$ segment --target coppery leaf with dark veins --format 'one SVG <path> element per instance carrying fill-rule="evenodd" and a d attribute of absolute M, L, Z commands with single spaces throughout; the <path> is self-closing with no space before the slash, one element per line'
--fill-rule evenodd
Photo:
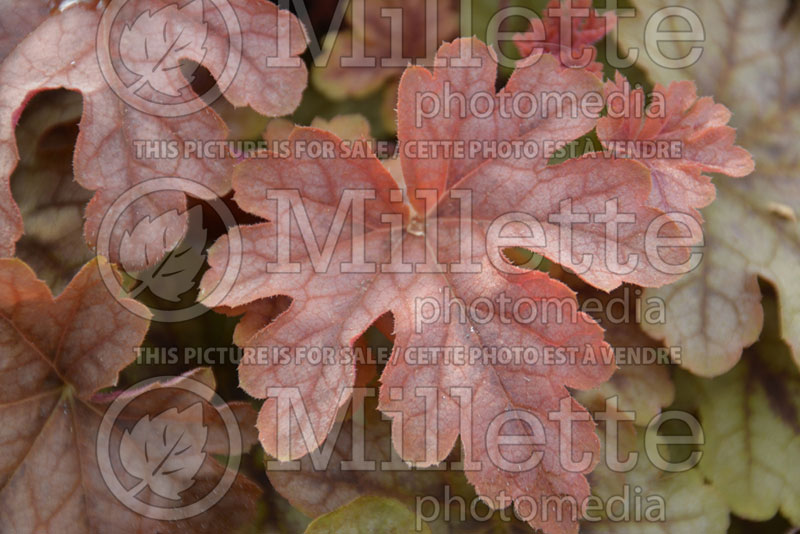
<path fill-rule="evenodd" d="M 541 222 L 544 236 L 531 250 L 568 265 L 582 255 L 593 259 L 579 275 L 594 286 L 610 291 L 626 281 L 656 287 L 680 276 L 659 271 L 644 250 L 645 229 L 664 214 L 645 205 L 650 189 L 649 171 L 637 162 L 588 156 L 549 166 L 546 150 L 531 158 L 501 158 L 482 151 L 470 157 L 415 158 L 401 150 L 402 187 L 375 156 L 348 157 L 336 135 L 314 128 L 296 128 L 289 138 L 290 153 L 248 159 L 238 166 L 233 179 L 234 199 L 243 209 L 270 222 L 240 227 L 244 248 L 241 272 L 221 306 L 246 312 L 236 342 L 250 350 L 239 366 L 240 385 L 252 396 L 265 399 L 258 420 L 259 438 L 267 453 L 281 460 L 299 459 L 323 445 L 356 381 L 356 363 L 344 357 L 367 328 L 389 312 L 393 318 L 394 350 L 380 377 L 379 409 L 392 419 L 392 443 L 404 460 L 422 468 L 447 459 L 460 435 L 468 479 L 489 506 L 503 509 L 513 502 L 531 526 L 556 534 L 577 532 L 577 515 L 532 514 L 526 499 L 554 495 L 569 496 L 580 505 L 590 494 L 585 475 L 592 470 L 599 445 L 590 416 L 571 396 L 567 388 L 589 389 L 607 380 L 615 368 L 601 328 L 585 314 L 568 312 L 560 321 L 550 303 L 555 301 L 574 311 L 577 305 L 573 291 L 541 271 L 501 270 L 492 259 L 502 247 L 488 231 L 492 221 L 510 212 L 522 212 Z M 524 141 L 530 143 L 573 140 L 592 130 L 597 120 L 583 114 L 562 114 L 553 103 L 527 117 L 505 117 L 499 108 L 492 114 L 437 114 L 417 125 L 415 95 L 462 92 L 467 100 L 482 92 L 498 100 L 518 92 L 583 94 L 601 90 L 600 79 L 583 69 L 566 70 L 550 55 L 519 65 L 500 94 L 496 94 L 496 57 L 477 39 L 463 39 L 441 46 L 433 72 L 419 66 L 407 69 L 400 83 L 399 143 Z M 575 227 L 574 243 L 566 244 L 555 220 L 566 201 L 583 213 L 604 213 L 609 200 L 636 220 L 608 240 L 598 220 Z M 482 299 L 492 312 L 490 321 L 439 318 L 419 329 L 415 307 L 420 300 L 441 298 L 447 290 L 468 307 Z M 564 349 L 575 356 L 556 363 L 474 358 L 476 351 L 527 347 L 542 355 Z M 347 223 L 329 240 L 323 236 L 341 219 L 337 208 L 344 193 L 365 190 L 374 195 L 352 219 L 365 222 L 363 230 Z M 249 305 L 280 294 L 293 299 L 288 309 L 258 329 L 263 310 L 247 311 Z M 227 236 L 209 249 L 209 269 L 201 284 L 201 295 L 222 276 Z M 504 298 L 528 301 L 536 317 L 526 322 L 511 320 L 498 304 Z M 572 461 L 560 455 L 561 430 L 555 412 L 576 417 L 571 428 Z M 299 188 L 302 216 L 266 195 Z M 409 357 L 433 348 L 453 349 L 454 359 L 414 361 Z M 624 273 L 612 267 L 615 253 L 638 255 L 638 264 Z M 367 269 L 348 270 L 354 246 L 362 240 Z M 315 362 L 301 359 L 305 349 L 333 349 L 334 357 Z M 471 216 L 460 216 L 454 191 L 471 193 Z M 287 395 L 298 393 L 306 414 L 297 425 Z M 687 261 L 686 247 L 671 247 L 663 261 L 674 264 Z M 509 447 L 498 434 L 498 422 L 506 421 L 502 434 L 524 436 L 524 443 Z M 298 148 L 317 145 L 334 147 L 332 154 L 320 158 Z M 268 351 L 275 347 L 288 352 L 289 363 L 274 360 Z M 462 50 L 471 50 L 475 60 L 468 67 L 457 61 Z M 517 416 L 533 417 L 543 425 L 537 428 Z M 453 268 L 460 261 L 473 265 L 470 271 Z M 318 243 L 304 240 L 309 225 Z M 392 231 L 385 223 L 391 219 L 402 223 Z M 431 206 L 424 201 L 424 190 L 430 190 Z M 579 466 L 570 465 L 578 456 L 584 460 Z M 668 219 L 663 231 L 675 231 Z M 289 257 L 278 252 L 288 245 Z"/>
<path fill-rule="evenodd" d="M 120 261 L 119 242 L 124 232 L 132 230 L 142 219 L 153 219 L 170 210 L 185 211 L 186 203 L 184 191 L 163 191 L 151 193 L 133 202 L 116 223 L 109 245 L 96 243 L 99 226 L 111 203 L 129 188 L 151 178 L 176 177 L 199 182 L 208 189 L 207 197 L 223 196 L 229 189 L 232 160 L 224 149 L 215 157 L 201 157 L 191 151 L 191 147 L 227 140 L 228 129 L 217 114 L 208 107 L 181 117 L 166 117 L 141 111 L 126 104 L 112 89 L 101 68 L 97 48 L 102 11 L 79 3 L 51 16 L 24 38 L 0 66 L 0 256 L 12 256 L 23 228 L 19 210 L 8 189 L 8 179 L 18 160 L 13 128 L 30 97 L 41 90 L 64 87 L 83 94 L 83 114 L 73 162 L 77 183 L 96 193 L 86 210 L 85 240 L 115 263 Z M 199 42 L 207 31 L 206 48 L 187 46 L 163 60 L 166 67 L 176 67 L 176 57 L 201 63 L 217 78 L 224 73 L 226 47 L 242 58 L 223 95 L 236 106 L 250 105 L 261 114 L 286 115 L 297 106 L 306 83 L 306 69 L 296 56 L 305 49 L 304 32 L 296 18 L 264 0 L 231 0 L 242 30 L 239 49 L 229 42 L 223 23 L 209 24 L 192 9 L 179 10 L 183 37 Z M 184 220 L 162 219 L 162 224 L 173 223 L 165 234 L 170 237 L 158 254 L 135 266 L 141 269 L 151 265 L 179 242 L 186 228 Z M 133 17 L 162 8 L 167 4 L 159 0 L 137 0 L 126 3 L 119 17 Z M 144 39 L 161 30 L 140 22 L 125 33 L 127 39 Z M 147 152 L 149 146 L 177 146 L 177 156 L 162 150 L 154 155 Z M 122 50 L 122 58 L 142 71 L 131 51 Z M 172 85 L 180 82 L 177 68 L 167 76 Z M 268 57 L 291 63 L 274 66 L 268 65 Z"/>
<path fill-rule="evenodd" d="M 100 258 L 87 264 L 56 299 L 25 263 L 15 259 L 0 259 L 0 450 L 0 532 L 19 534 L 75 534 L 119 532 L 147 534 L 154 532 L 219 532 L 223 525 L 247 521 L 259 489 L 254 484 L 240 477 L 218 505 L 191 519 L 171 522 L 157 521 L 140 516 L 121 504 L 105 483 L 98 465 L 96 441 L 104 410 L 118 394 L 95 395 L 97 391 L 115 384 L 118 372 L 135 358 L 134 348 L 140 345 L 149 324 L 146 308 L 132 301 L 126 304 L 141 308 L 134 315 L 111 296 L 101 279 L 97 263 L 106 262 Z M 183 408 L 187 401 L 166 383 L 151 384 L 148 388 L 124 395 L 143 394 L 144 403 L 130 402 L 131 410 L 122 412 L 111 432 L 117 436 L 159 406 L 177 406 L 176 415 L 189 413 Z M 196 474 L 197 482 L 180 497 L 191 503 L 213 488 L 224 467 L 209 458 Z M 209 425 L 209 433 L 219 434 L 219 419 L 183 418 L 183 426 Z M 213 388 L 213 375 L 201 368 L 175 380 L 196 380 Z M 225 454 L 226 450 L 219 438 L 208 437 L 207 452 Z M 235 406 L 233 411 L 241 422 L 251 419 L 249 407 Z M 149 494 L 141 494 L 146 503 L 156 503 Z M 176 419 L 169 412 L 161 419 Z"/>

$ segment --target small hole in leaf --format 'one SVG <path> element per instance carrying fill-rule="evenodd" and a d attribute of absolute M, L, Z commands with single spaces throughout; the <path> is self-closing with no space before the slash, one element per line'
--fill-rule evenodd
<path fill-rule="evenodd" d="M 53 292 L 59 294 L 81 266 L 93 256 L 83 237 L 83 212 L 93 193 L 78 185 L 73 176 L 73 154 L 78 132 L 78 125 L 82 112 L 82 99 L 79 93 L 61 89 L 38 93 L 30 100 L 21 115 L 16 131 L 20 160 L 11 178 L 11 193 L 19 207 L 23 218 L 24 234 L 17 244 L 16 255 L 33 268 L 39 277 L 47 282 Z"/>

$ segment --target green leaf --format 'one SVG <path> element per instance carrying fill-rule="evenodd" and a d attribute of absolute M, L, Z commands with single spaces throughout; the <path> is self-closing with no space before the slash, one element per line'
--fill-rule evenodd
<path fill-rule="evenodd" d="M 774 305 L 767 308 L 769 325 L 758 344 L 747 350 L 741 362 L 731 372 L 712 380 L 689 377 L 690 385 L 700 392 L 699 411 L 706 438 L 703 458 L 699 467 L 718 490 L 736 515 L 755 521 L 766 521 L 780 511 L 793 524 L 800 525 L 800 458 L 800 374 L 790 359 L 788 348 L 779 338 L 775 319 L 776 309 Z"/>
<path fill-rule="evenodd" d="M 648 333 L 682 349 L 682 364 L 696 375 L 717 376 L 733 368 L 745 347 L 756 341 L 762 325 L 761 295 L 757 281 L 758 275 L 772 282 L 780 293 L 782 334 L 793 350 L 796 361 L 800 362 L 800 287 L 797 283 L 797 266 L 800 262 L 800 228 L 796 215 L 800 209 L 800 161 L 797 157 L 800 134 L 800 17 L 786 18 L 788 2 L 764 2 L 753 0 L 721 0 L 713 2 L 693 2 L 686 0 L 635 0 L 636 18 L 621 18 L 618 36 L 624 54 L 631 47 L 639 48 L 639 63 L 656 82 L 664 83 L 683 78 L 696 80 L 700 94 L 711 95 L 733 111 L 732 124 L 738 128 L 738 143 L 752 153 L 756 161 L 756 171 L 745 179 L 716 179 L 717 199 L 702 213 L 705 218 L 703 259 L 698 268 L 675 284 L 647 293 L 665 299 L 667 306 L 666 324 L 649 327 Z M 673 5 L 692 10 L 705 24 L 706 39 L 700 43 L 693 41 L 660 41 L 659 46 L 665 57 L 684 58 L 692 48 L 702 45 L 703 54 L 695 64 L 683 69 L 667 69 L 656 64 L 644 45 L 646 23 L 658 9 Z M 665 20 L 662 29 L 685 30 L 686 23 L 674 17 Z"/>
<path fill-rule="evenodd" d="M 423 521 L 416 525 L 415 516 L 405 505 L 394 499 L 368 496 L 359 498 L 344 506 L 313 521 L 306 530 L 306 534 L 394 534 L 431 533 L 428 527 Z"/>
<path fill-rule="evenodd" d="M 600 512 L 588 512 L 589 516 L 600 520 L 582 522 L 582 532 L 589 534 L 725 534 L 729 524 L 729 508 L 716 489 L 705 483 L 701 474 L 696 467 L 684 472 L 674 473 L 662 471 L 653 464 L 645 449 L 643 428 L 638 434 L 631 423 L 620 423 L 619 428 L 619 460 L 625 460 L 628 453 L 638 453 L 638 461 L 633 469 L 626 473 L 615 472 L 602 460 L 591 477 L 593 494 L 600 499 Z M 675 459 L 683 460 L 675 446 L 669 446 L 666 451 L 659 447 L 660 454 Z"/>

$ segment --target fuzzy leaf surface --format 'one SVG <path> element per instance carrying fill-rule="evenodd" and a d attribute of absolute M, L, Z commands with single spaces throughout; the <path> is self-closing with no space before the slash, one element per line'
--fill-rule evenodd
<path fill-rule="evenodd" d="M 143 533 L 156 531 L 181 532 L 188 528 L 198 532 L 216 532 L 223 525 L 230 525 L 230 506 L 236 505 L 237 515 L 245 522 L 259 492 L 253 483 L 240 478 L 219 505 L 192 519 L 168 523 L 146 519 L 122 505 L 109 490 L 99 469 L 96 447 L 99 426 L 106 407 L 117 395 L 97 391 L 114 385 L 119 371 L 133 360 L 150 322 L 128 311 L 109 294 L 100 277 L 97 260 L 88 263 L 56 299 L 44 283 L 19 259 L 2 259 L 0 263 L 0 440 L 4 453 L 0 462 L 0 531 L 19 533 L 61 532 L 78 534 L 117 531 Z M 149 386 L 147 404 L 132 403 L 130 427 L 154 408 L 175 400 L 174 390 L 164 389 L 165 382 Z M 223 468 L 214 461 L 203 466 L 197 474 L 197 484 L 182 498 L 197 500 L 214 486 Z M 192 379 L 213 386 L 211 371 L 201 369 L 174 380 Z M 208 451 L 226 454 L 219 438 L 209 439 Z M 118 436 L 125 430 L 125 417 L 119 417 L 111 433 Z M 241 422 L 247 421 L 247 407 L 237 406 L 234 413 Z M 210 420 L 220 434 L 222 421 Z M 153 497 L 143 496 L 147 502 L 160 505 Z M 146 316 L 146 309 L 141 305 L 140 315 Z M 169 483 L 162 491 L 175 487 Z M 205 424 L 195 419 L 192 425 Z"/>
<path fill-rule="evenodd" d="M 290 153 L 247 159 L 236 168 L 233 184 L 236 202 L 247 211 L 270 222 L 241 227 L 245 255 L 239 277 L 222 306 L 247 311 L 247 305 L 281 294 L 292 299 L 289 308 L 259 330 L 251 312 L 242 318 L 247 327 L 236 335 L 251 350 L 239 366 L 240 385 L 251 395 L 266 399 L 259 414 L 259 436 L 266 453 L 282 461 L 302 458 L 324 443 L 356 381 L 356 365 L 344 355 L 369 326 L 389 312 L 394 320 L 394 351 L 381 376 L 380 409 L 392 418 L 392 443 L 403 459 L 421 467 L 437 464 L 450 454 L 460 433 L 464 455 L 478 464 L 466 470 L 467 477 L 490 506 L 501 509 L 525 495 L 567 494 L 579 502 L 590 494 L 586 479 L 599 445 L 587 412 L 572 399 L 567 388 L 589 389 L 609 379 L 615 363 L 598 355 L 609 353 L 600 328 L 586 315 L 576 311 L 575 293 L 545 273 L 514 268 L 499 270 L 489 257 L 503 246 L 488 234 L 492 220 L 513 210 L 548 222 L 567 201 L 585 214 L 603 214 L 611 200 L 636 221 L 607 241 L 599 224 L 576 225 L 573 253 L 591 258 L 590 268 L 579 275 L 602 289 L 612 289 L 627 281 L 660 286 L 677 276 L 663 273 L 645 260 L 643 241 L 647 226 L 663 214 L 644 205 L 650 191 L 649 172 L 639 162 L 586 157 L 551 166 L 545 153 L 533 159 L 496 159 L 482 153 L 470 158 L 415 158 L 401 154 L 403 188 L 374 156 L 350 158 L 335 135 L 315 128 L 296 128 L 289 138 Z M 434 141 L 573 140 L 594 128 L 592 117 L 557 114 L 557 104 L 523 118 L 504 118 L 499 109 L 492 116 L 436 116 L 414 125 L 414 95 L 427 90 L 442 97 L 446 83 L 469 96 L 480 90 L 495 96 L 496 61 L 486 46 L 473 38 L 442 45 L 434 72 L 417 66 L 407 69 L 400 84 L 399 143 Z M 548 55 L 518 67 L 503 91 L 510 94 L 524 89 L 537 94 L 600 91 L 600 81 L 589 71 L 562 69 L 556 59 Z M 406 355 L 438 346 L 468 351 L 489 347 L 573 348 L 576 359 L 559 365 L 471 361 L 411 362 Z M 449 292 L 466 303 L 488 298 L 494 317 L 486 322 L 438 319 L 420 329 L 415 327 L 415 303 Z M 591 459 L 570 471 L 559 458 L 560 425 L 548 416 L 559 409 L 578 415 L 571 431 L 574 456 Z M 334 348 L 334 357 L 319 364 L 281 364 L 260 349 L 283 346 L 294 360 L 307 348 Z M 525 324 L 508 320 L 498 303 L 502 296 L 529 300 L 537 318 Z M 507 448 L 496 434 L 498 418 L 514 418 L 522 413 L 531 414 L 543 424 L 538 430 L 515 418 L 502 432 L 526 436 L 527 443 Z M 545 243 L 531 249 L 573 265 L 569 254 L 562 254 L 557 224 L 544 223 Z M 226 236 L 209 250 L 210 267 L 200 287 L 209 289 L 222 274 Z M 348 224 L 343 224 L 339 201 L 347 192 L 366 190 L 370 195 Z M 530 525 L 556 533 L 577 532 L 577 520 L 534 517 Z M 642 261 L 624 275 L 612 269 L 608 254 L 639 251 Z M 460 218 L 453 192 L 460 188 L 472 194 L 471 215 Z M 348 271 L 352 249 L 363 242 L 364 261 L 378 268 Z M 552 298 L 576 312 L 559 322 L 545 304 Z M 686 261 L 688 250 L 679 246 L 666 253 L 671 263 Z M 333 153 L 321 158 L 296 147 L 332 146 Z M 295 204 L 268 198 L 269 194 L 295 190 Z M 449 268 L 460 259 L 476 267 L 471 273 Z M 300 422 L 296 424 L 292 398 L 303 401 Z M 397 256 L 402 249 L 405 264 L 437 267 L 405 270 Z M 385 223 L 386 216 L 403 222 L 393 232 Z M 459 424 L 461 412 L 474 415 L 466 427 Z M 501 461 L 494 453 L 501 448 L 508 457 Z M 539 459 L 526 468 L 518 467 L 530 458 Z M 668 233 L 675 230 L 670 221 L 662 228 Z M 425 390 L 436 406 L 426 406 Z M 462 242 L 471 242 L 472 249 L 464 252 Z"/>
<path fill-rule="evenodd" d="M 701 221 L 697 209 L 707 206 L 714 200 L 715 190 L 710 177 L 702 173 L 717 173 L 737 177 L 748 176 L 754 169 L 753 159 L 747 151 L 734 145 L 736 131 L 727 124 L 731 116 L 729 110 L 709 97 L 698 97 L 695 84 L 690 81 L 673 82 L 667 87 L 657 84 L 653 93 L 660 95 L 659 104 L 649 106 L 653 118 L 634 113 L 635 101 L 644 102 L 642 88 L 632 89 L 619 72 L 615 81 L 606 83 L 605 90 L 610 108 L 616 108 L 616 118 L 604 117 L 598 122 L 597 133 L 605 148 L 625 157 L 630 157 L 645 164 L 651 171 L 653 187 L 648 204 L 667 213 L 686 212 Z M 648 145 L 657 151 L 654 155 L 646 154 L 645 149 Z M 612 100 L 615 94 L 624 98 Z"/>
<path fill-rule="evenodd" d="M 702 20 L 719 20 L 714 29 L 715 38 L 705 41 L 703 55 L 693 66 L 683 69 L 668 69 L 658 66 L 644 54 L 640 54 L 641 63 L 654 81 L 665 84 L 682 79 L 694 79 L 701 94 L 712 95 L 734 113 L 730 124 L 738 129 L 739 144 L 753 154 L 757 169 L 747 178 L 733 180 L 716 178 L 717 200 L 701 212 L 706 220 L 702 261 L 696 269 L 676 283 L 649 293 L 667 302 L 667 323 L 645 327 L 652 336 L 663 339 L 668 346 L 682 346 L 683 365 L 692 372 L 703 376 L 718 376 L 736 366 L 743 349 L 757 340 L 764 319 L 757 277 L 762 277 L 773 283 L 779 294 L 781 334 L 791 348 L 796 361 L 800 363 L 800 294 L 796 275 L 800 257 L 800 225 L 796 214 L 800 211 L 800 168 L 797 156 L 800 145 L 800 21 L 796 16 L 785 19 L 787 5 L 779 2 L 765 4 L 749 0 L 722 0 L 718 2 L 699 3 L 670 0 L 636 0 L 637 17 L 621 21 L 619 35 L 624 48 L 644 45 L 639 38 L 650 15 L 662 7 L 681 6 L 693 9 Z M 662 51 L 669 57 L 685 57 L 690 48 L 688 43 L 672 43 Z"/>
<path fill-rule="evenodd" d="M 164 117 L 132 108 L 113 92 L 99 65 L 96 44 L 102 11 L 79 3 L 49 17 L 19 43 L 0 65 L 0 216 L 0 255 L 11 256 L 23 229 L 19 210 L 9 191 L 9 177 L 19 159 L 13 130 L 23 109 L 35 92 L 64 87 L 82 93 L 83 111 L 74 159 L 75 178 L 81 186 L 96 193 L 86 210 L 84 231 L 87 243 L 95 248 L 99 226 L 111 203 L 127 189 L 151 178 L 173 176 L 200 182 L 210 190 L 207 196 L 222 196 L 229 190 L 232 160 L 225 151 L 216 158 L 198 158 L 187 150 L 194 143 L 227 140 L 228 130 L 218 115 L 209 108 L 181 117 Z M 231 50 L 241 55 L 240 65 L 224 94 L 235 106 L 249 105 L 261 113 L 272 115 L 288 114 L 297 106 L 306 83 L 306 68 L 297 57 L 305 48 L 304 33 L 296 17 L 263 0 L 233 0 L 232 5 L 241 24 L 241 50 Z M 182 27 L 181 38 L 205 42 L 205 48 L 189 46 L 165 57 L 162 66 L 169 67 L 170 88 L 177 90 L 188 83 L 179 73 L 180 62 L 188 60 L 205 65 L 214 76 L 223 75 L 227 34 L 222 21 L 208 22 L 188 6 L 177 11 L 169 23 Z M 132 231 L 141 220 L 154 219 L 170 210 L 185 211 L 185 196 L 182 191 L 153 192 L 133 202 L 116 224 L 107 250 L 100 250 L 116 263 L 121 261 L 119 245 L 123 233 Z M 127 3 L 117 18 L 130 23 L 124 38 L 143 41 L 162 30 L 144 22 L 159 22 L 146 14 L 159 12 L 167 4 L 157 0 L 139 0 Z M 160 219 L 169 238 L 155 257 L 128 259 L 140 269 L 152 265 L 179 242 L 186 229 L 185 220 Z M 179 157 L 148 157 L 143 148 L 148 143 L 170 143 L 178 147 Z M 292 64 L 268 68 L 266 60 L 279 58 L 278 39 L 285 39 L 290 56 L 279 56 Z M 148 67 L 138 66 L 133 48 L 124 48 L 119 61 L 127 60 L 133 71 L 146 71 Z M 144 249 L 146 241 L 136 244 Z"/>

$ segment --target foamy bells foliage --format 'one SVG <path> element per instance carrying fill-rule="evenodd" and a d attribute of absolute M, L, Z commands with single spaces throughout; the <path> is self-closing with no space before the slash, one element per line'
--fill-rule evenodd
<path fill-rule="evenodd" d="M 121 37 L 111 30 L 108 44 L 102 42 L 101 21 L 104 11 L 79 3 L 48 17 L 16 45 L 0 66 L 0 255 L 12 256 L 23 229 L 19 210 L 9 191 L 9 178 L 18 161 L 14 125 L 30 97 L 38 91 L 63 87 L 80 92 L 83 98 L 83 114 L 73 164 L 77 183 L 96 193 L 86 208 L 84 233 L 88 244 L 106 254 L 114 263 L 119 262 L 119 242 L 124 232 L 130 232 L 141 220 L 154 219 L 171 210 L 185 211 L 184 191 L 164 191 L 148 195 L 131 204 L 116 223 L 110 243 L 96 243 L 99 225 L 114 200 L 131 187 L 152 178 L 171 176 L 195 180 L 208 188 L 210 198 L 229 192 L 233 158 L 202 158 L 181 152 L 179 157 L 143 158 L 136 153 L 138 144 L 171 142 L 182 148 L 186 142 L 226 140 L 229 129 L 209 107 L 179 117 L 159 116 L 164 107 L 155 102 L 143 108 L 134 108 L 123 97 L 139 93 L 120 91 L 111 72 L 101 70 L 103 50 L 113 50 L 115 35 L 139 46 L 124 49 L 119 61 L 142 72 L 152 68 L 138 54 L 169 26 L 171 32 L 201 46 L 185 46 L 180 56 L 167 56 L 162 71 L 172 73 L 162 80 L 181 86 L 189 83 L 177 75 L 179 62 L 188 59 L 204 65 L 218 80 L 223 75 L 228 82 L 224 97 L 237 106 L 248 105 L 260 113 L 273 116 L 287 114 L 296 109 L 307 80 L 306 66 L 296 57 L 305 49 L 304 30 L 294 16 L 263 0 L 233 0 L 229 2 L 241 27 L 234 40 L 221 20 L 198 19 L 196 9 L 175 10 L 174 17 L 155 16 L 166 8 L 157 0 L 135 0 L 126 3 L 118 16 L 117 26 L 128 22 Z M 185 219 L 159 219 L 165 227 L 155 228 L 139 248 L 158 240 L 163 244 L 158 253 L 144 260 L 128 261 L 140 269 L 154 264 L 180 241 L 186 229 Z M 233 75 L 224 71 L 231 58 L 238 58 L 238 69 Z M 281 66 L 268 66 L 268 58 L 281 59 Z M 182 88 L 180 92 L 192 95 L 190 88 Z"/>
<path fill-rule="evenodd" d="M 0 532 L 35 533 L 53 529 L 70 534 L 120 531 L 145 534 L 156 530 L 166 532 L 217 532 L 233 523 L 246 524 L 252 516 L 259 490 L 255 484 L 239 476 L 226 496 L 216 506 L 191 519 L 168 522 L 152 520 L 132 511 L 109 489 L 98 461 L 97 442 L 104 412 L 119 394 L 97 394 L 99 390 L 115 385 L 119 372 L 131 363 L 148 327 L 147 310 L 137 302 L 126 303 L 141 308 L 134 315 L 110 294 L 99 277 L 98 259 L 86 264 L 59 296 L 54 298 L 45 283 L 37 279 L 33 271 L 18 259 L 1 259 L 0 264 L 0 312 L 4 319 L 0 329 L 0 443 L 5 453 L 0 468 Z M 199 401 L 196 395 L 178 395 L 165 384 L 150 384 L 142 403 L 131 402 L 131 410 L 114 422 L 111 433 L 119 438 L 125 426 L 163 412 L 166 405 L 178 406 L 184 416 L 181 425 L 208 429 L 204 443 L 209 454 L 227 454 L 229 446 L 220 420 L 202 417 L 202 410 L 186 411 L 186 407 Z M 177 496 L 183 506 L 192 504 L 211 491 L 226 469 L 210 457 L 197 466 L 186 481 L 182 474 L 154 479 L 155 472 L 135 467 L 146 454 L 129 441 L 125 450 L 130 453 L 127 464 L 136 473 L 150 473 L 145 490 L 135 496 L 145 505 L 167 506 L 157 495 Z M 210 370 L 199 369 L 175 380 L 198 381 L 213 389 L 214 381 Z M 247 404 L 231 407 L 244 428 L 253 424 L 254 414 Z M 140 480 L 127 474 L 116 455 L 110 464 L 131 488 Z M 166 437 L 153 428 L 133 430 L 146 441 L 158 441 Z M 214 412 L 206 402 L 205 413 Z M 161 417 L 172 418 L 171 411 Z"/>
<path fill-rule="evenodd" d="M 289 137 L 290 152 L 279 157 L 250 159 L 237 167 L 233 182 L 236 202 L 246 211 L 272 222 L 240 227 L 245 249 L 241 273 L 222 305 L 242 311 L 276 294 L 291 297 L 290 307 L 262 329 L 252 327 L 263 314 L 258 308 L 243 317 L 251 337 L 236 341 L 247 348 L 286 347 L 294 355 L 311 346 L 345 352 L 376 319 L 392 312 L 395 353 L 381 375 L 380 409 L 393 419 L 393 443 L 405 460 L 420 465 L 433 465 L 448 456 L 460 433 L 466 458 L 481 462 L 481 469 L 467 470 L 467 479 L 496 508 L 501 492 L 524 507 L 521 497 L 554 493 L 572 496 L 579 502 L 590 494 L 586 477 L 594 462 L 569 470 L 559 456 L 559 425 L 546 414 L 564 409 L 578 414 L 573 431 L 573 458 L 597 454 L 600 446 L 590 417 L 565 388 L 592 388 L 607 380 L 615 368 L 613 361 L 587 357 L 608 350 L 601 327 L 580 312 L 561 323 L 548 315 L 547 298 L 578 305 L 571 290 L 542 272 L 515 270 L 504 274 L 491 263 L 490 252 L 515 243 L 494 243 L 487 232 L 493 219 L 512 211 L 528 213 L 542 223 L 547 244 L 520 243 L 553 260 L 572 260 L 559 249 L 558 226 L 550 221 L 567 199 L 578 212 L 605 213 L 607 200 L 615 199 L 621 212 L 633 214 L 636 220 L 610 239 L 625 253 L 638 253 L 639 265 L 624 275 L 609 267 L 612 253 L 599 222 L 576 226 L 573 254 L 592 257 L 591 267 L 578 274 L 590 284 L 609 291 L 624 282 L 657 287 L 680 277 L 662 272 L 649 262 L 644 242 L 647 227 L 664 214 L 648 204 L 652 186 L 648 169 L 635 161 L 588 156 L 549 166 L 546 153 L 534 159 L 501 159 L 478 153 L 465 158 L 414 159 L 400 152 L 405 202 L 397 194 L 402 188 L 377 158 L 347 158 L 336 135 L 314 128 L 297 128 Z M 524 140 L 543 144 L 548 139 L 569 141 L 593 130 L 597 117 L 546 110 L 521 118 L 504 116 L 499 110 L 489 116 L 432 114 L 420 122 L 415 96 L 423 92 L 442 98 L 446 90 L 462 92 L 467 102 L 477 92 L 495 95 L 496 59 L 482 42 L 466 38 L 440 47 L 438 68 L 409 67 L 399 87 L 399 142 Z M 258 422 L 261 442 L 268 454 L 283 460 L 302 457 L 323 443 L 356 381 L 356 366 L 342 357 L 327 362 L 284 365 L 255 357 L 240 364 L 240 385 L 251 395 L 265 399 Z M 539 314 L 531 324 L 506 324 L 496 309 L 493 320 L 485 324 L 438 321 L 415 330 L 415 300 L 439 296 L 445 286 L 466 303 L 486 296 L 495 303 L 500 295 L 530 299 Z M 469 363 L 410 364 L 403 356 L 407 351 L 444 344 L 468 350 L 488 346 L 533 346 L 543 353 L 550 347 L 576 347 L 576 360 L 562 365 Z M 266 200 L 268 190 L 299 189 L 300 213 L 316 236 L 326 235 L 346 191 L 370 190 L 376 197 L 365 201 L 363 236 L 344 224 L 335 245 L 318 257 L 304 249 L 302 230 L 282 223 L 296 204 Z M 544 94 L 602 92 L 601 80 L 588 70 L 564 69 L 554 57 L 547 55 L 519 65 L 502 91 L 510 96 L 524 90 L 540 98 Z M 535 415 L 543 425 L 537 435 L 516 419 L 515 432 L 537 439 L 542 461 L 533 469 L 502 470 L 491 455 L 500 444 L 492 422 L 516 410 Z M 442 269 L 388 272 L 380 266 L 399 266 L 382 214 L 399 221 L 405 262 L 421 264 L 431 250 L 439 264 L 453 264 L 462 259 L 462 223 L 471 230 L 473 247 L 465 260 L 479 266 L 478 273 L 460 274 Z M 202 288 L 212 288 L 224 269 L 225 237 L 212 247 Z M 345 272 L 354 239 L 363 239 L 366 263 L 378 265 L 375 273 Z M 551 532 L 575 532 L 579 526 L 573 517 L 531 518 L 530 525 Z M 269 389 L 282 387 L 303 401 L 303 425 L 290 425 L 297 404 Z M 458 201 L 449 195 L 452 189 L 470 190 L 472 214 L 464 222 Z M 333 154 L 321 159 L 294 147 L 333 146 Z M 468 436 L 459 427 L 459 406 L 472 412 Z M 681 263 L 689 257 L 685 246 L 669 250 L 669 263 Z M 513 452 L 513 462 L 530 458 L 533 449 L 529 444 Z M 451 62 L 467 49 L 477 61 L 471 66 Z M 431 245 L 427 238 L 434 230 L 428 214 L 438 216 L 438 243 Z M 428 388 L 438 405 L 430 409 L 417 388 Z M 466 388 L 472 397 L 460 397 L 459 388 Z M 277 255 L 289 245 L 290 258 Z M 433 190 L 426 203 L 422 190 Z M 667 219 L 665 232 L 676 231 Z"/>

